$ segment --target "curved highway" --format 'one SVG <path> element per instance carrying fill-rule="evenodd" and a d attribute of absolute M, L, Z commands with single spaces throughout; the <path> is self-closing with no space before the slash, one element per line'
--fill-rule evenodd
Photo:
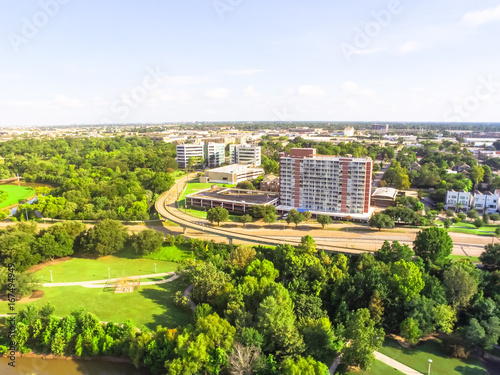
<path fill-rule="evenodd" d="M 300 245 L 300 240 L 282 240 L 265 237 L 246 234 L 226 229 L 213 227 L 204 219 L 199 219 L 195 222 L 192 221 L 194 218 L 181 212 L 176 207 L 177 196 L 181 195 L 184 188 L 184 184 L 181 180 L 177 181 L 175 185 L 168 191 L 161 195 L 155 204 L 156 211 L 166 219 L 175 223 L 183 227 L 214 235 L 220 236 L 236 240 L 274 246 L 286 244 L 290 244 L 294 246 Z M 345 247 L 332 245 L 324 245 L 322 244 L 317 247 L 327 251 L 331 251 L 347 253 L 369 253 L 372 251 L 359 249 L 346 249 Z"/>
<path fill-rule="evenodd" d="M 289 235 L 285 238 L 279 239 L 272 236 L 262 236 L 251 234 L 241 233 L 242 230 L 226 229 L 214 227 L 206 220 L 188 215 L 179 210 L 176 206 L 176 201 L 178 196 L 182 195 L 186 181 L 183 177 L 167 192 L 162 195 L 155 204 L 156 211 L 164 218 L 177 224 L 182 227 L 199 231 L 211 235 L 220 236 L 231 239 L 265 245 L 270 245 L 275 246 L 288 243 L 297 247 L 300 243 L 300 236 L 294 235 Z M 325 238 L 321 237 L 316 238 L 317 248 L 332 251 L 346 253 L 370 253 L 375 251 L 373 250 L 346 247 L 346 244 L 354 242 L 364 242 L 369 241 L 373 243 L 378 242 L 382 245 L 383 240 L 397 241 L 411 245 L 414 240 L 407 236 L 395 235 L 391 237 L 377 238 L 370 236 Z M 484 250 L 484 244 L 481 245 L 474 241 L 474 236 L 471 236 L 470 242 L 462 243 L 454 242 L 453 254 L 460 255 L 469 255 L 476 256 Z M 324 241 L 333 242 L 337 242 L 337 245 L 329 243 L 325 245 Z M 193 174 L 189 176 L 193 178 L 197 175 Z M 467 250 L 463 247 L 468 246 Z"/>

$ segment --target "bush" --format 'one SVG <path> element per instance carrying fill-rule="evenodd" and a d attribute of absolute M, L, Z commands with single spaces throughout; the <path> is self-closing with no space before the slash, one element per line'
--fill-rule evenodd
<path fill-rule="evenodd" d="M 473 223 L 475 227 L 476 226 L 478 228 L 482 227 L 484 225 L 484 221 L 480 218 L 476 218 Z"/>
<path fill-rule="evenodd" d="M 462 221 L 466 219 L 467 216 L 463 213 L 461 212 L 462 213 L 458 213 L 457 217 Z"/>
<path fill-rule="evenodd" d="M 452 217 L 456 214 L 455 213 L 453 210 L 449 209 L 446 210 L 446 214 L 448 217 Z"/>
<path fill-rule="evenodd" d="M 185 297 L 181 291 L 177 291 L 174 297 L 174 302 L 176 306 L 185 311 L 191 311 L 189 301 L 187 297 Z"/>
<path fill-rule="evenodd" d="M 489 214 L 489 218 L 493 221 L 500 221 L 500 214 L 496 213 L 492 213 L 494 214 Z"/>
<path fill-rule="evenodd" d="M 444 352 L 448 355 L 455 358 L 463 359 L 467 359 L 470 354 L 470 350 L 466 346 L 462 339 L 456 335 L 449 335 L 443 339 L 441 345 Z"/>

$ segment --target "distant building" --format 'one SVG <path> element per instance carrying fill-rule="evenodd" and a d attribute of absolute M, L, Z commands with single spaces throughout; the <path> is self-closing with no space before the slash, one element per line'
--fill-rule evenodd
<path fill-rule="evenodd" d="M 453 167 L 453 170 L 457 171 L 459 173 L 463 173 L 469 171 L 470 167 L 468 164 L 460 164 L 462 165 L 457 165 Z"/>
<path fill-rule="evenodd" d="M 179 168 L 185 168 L 188 166 L 188 162 L 191 157 L 195 157 L 204 158 L 204 144 L 182 144 L 177 146 L 177 161 Z"/>
<path fill-rule="evenodd" d="M 355 129 L 352 127 L 349 126 L 344 129 L 343 133 L 345 137 L 350 137 L 354 136 Z"/>
<path fill-rule="evenodd" d="M 191 157 L 197 157 L 204 160 L 206 164 L 210 167 L 217 167 L 221 165 L 225 162 L 225 145 L 220 143 L 210 143 L 206 144 L 202 142 L 195 144 L 185 144 L 177 145 L 177 161 L 180 168 L 185 168 L 188 166 L 188 162 Z"/>
<path fill-rule="evenodd" d="M 264 177 L 264 178 L 260 183 L 260 190 L 265 191 L 279 192 L 279 177 L 271 174 Z"/>
<path fill-rule="evenodd" d="M 370 206 L 372 167 L 372 158 L 357 158 L 316 155 L 316 149 L 309 148 L 307 149 L 291 149 L 289 155 L 283 154 L 280 158 L 280 204 L 277 211 L 289 211 L 294 208 L 301 210 L 309 210 L 313 215 L 328 214 L 333 217 L 344 218 L 349 216 L 355 220 L 368 221 L 373 210 Z"/>
<path fill-rule="evenodd" d="M 376 131 L 387 132 L 389 129 L 389 125 L 387 124 L 372 124 L 372 128 L 371 126 L 372 131 Z"/>
<path fill-rule="evenodd" d="M 226 166 L 217 168 L 205 171 L 205 176 L 200 179 L 200 182 L 209 183 L 207 182 L 216 183 L 230 184 L 234 185 L 239 183 L 239 182 L 256 179 L 258 177 L 264 174 L 264 170 L 261 168 L 256 168 L 249 165 L 234 164 Z"/>
<path fill-rule="evenodd" d="M 474 198 L 474 208 L 480 213 L 497 213 L 499 208 L 499 196 L 497 192 L 493 193 L 488 191 L 483 193 L 475 190 L 473 200 Z"/>
<path fill-rule="evenodd" d="M 446 196 L 445 209 L 451 209 L 455 211 L 460 211 L 467 212 L 471 209 L 473 200 L 472 194 L 468 192 L 462 191 L 448 190 Z"/>
<path fill-rule="evenodd" d="M 206 165 L 211 168 L 220 166 L 225 163 L 225 143 L 209 143 L 204 145 L 204 157 Z"/>
<path fill-rule="evenodd" d="M 256 167 L 261 165 L 261 146 L 253 146 L 244 144 L 242 145 L 230 145 L 230 159 L 231 163 L 236 164 L 250 164 Z"/>

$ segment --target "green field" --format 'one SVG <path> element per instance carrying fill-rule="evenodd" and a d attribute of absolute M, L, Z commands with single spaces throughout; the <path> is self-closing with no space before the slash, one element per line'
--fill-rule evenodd
<path fill-rule="evenodd" d="M 459 260 L 466 259 L 473 263 L 481 263 L 481 261 L 479 259 L 479 257 L 475 257 L 462 255 L 450 255 L 449 258 L 453 260 Z"/>
<path fill-rule="evenodd" d="M 179 279 L 172 282 L 158 285 L 142 286 L 132 293 L 115 294 L 111 288 L 105 290 L 99 289 L 84 288 L 79 286 L 71 287 L 63 287 L 43 288 L 45 295 L 34 303 L 39 307 L 50 301 L 54 306 L 56 315 L 63 316 L 70 314 L 73 310 L 82 307 L 95 314 L 104 321 L 123 322 L 128 319 L 132 319 L 138 326 L 146 325 L 149 329 L 155 329 L 158 324 L 171 328 L 187 324 L 191 321 L 191 313 L 182 311 L 174 305 L 173 299 L 176 292 L 185 290 L 189 283 L 183 282 Z M 7 314 L 7 302 L 0 302 L 0 314 Z M 17 303 L 16 307 L 18 312 L 25 304 Z"/>
<path fill-rule="evenodd" d="M 472 358 L 466 360 L 462 360 L 448 357 L 441 350 L 439 340 L 428 340 L 423 344 L 414 349 L 404 349 L 394 340 L 385 340 L 383 347 L 378 351 L 396 360 L 415 370 L 426 374 L 428 370 L 428 360 L 432 359 L 431 374 L 461 375 L 465 374 L 470 375 L 487 375 L 487 372 L 480 360 Z"/>
<path fill-rule="evenodd" d="M 154 260 L 172 262 L 180 262 L 184 260 L 189 258 L 193 259 L 195 256 L 192 251 L 189 250 L 189 245 L 182 245 L 173 247 L 167 246 L 163 246 L 159 251 L 143 256 L 143 258 Z"/>
<path fill-rule="evenodd" d="M 176 271 L 178 268 L 178 263 L 169 262 L 158 260 L 138 258 L 139 259 L 130 259 L 125 257 L 115 256 L 107 256 L 97 259 L 91 259 L 73 258 L 69 261 L 46 267 L 39 271 L 34 272 L 40 282 L 50 282 L 50 270 L 52 270 L 53 282 L 70 282 L 100 280 L 108 279 L 108 268 L 110 268 L 110 274 L 111 278 L 152 274 L 156 273 L 154 263 L 156 263 L 157 272 L 160 273 Z"/>
<path fill-rule="evenodd" d="M 179 200 L 180 204 L 184 207 L 185 203 L 185 196 L 202 190 L 207 189 L 214 185 L 216 185 L 220 187 L 234 187 L 237 185 L 225 184 L 206 183 L 194 182 L 189 182 L 186 189 L 183 192 Z"/>
<path fill-rule="evenodd" d="M 0 190 L 8 192 L 8 198 L 0 203 L 0 209 L 14 205 L 19 203 L 19 201 L 25 199 L 33 197 L 35 194 L 35 190 L 31 187 L 11 185 L 0 185 Z"/>
<path fill-rule="evenodd" d="M 367 371 L 348 371 L 340 366 L 336 372 L 336 374 L 342 375 L 346 375 L 350 374 L 355 375 L 399 375 L 403 374 L 403 373 L 376 359 L 371 368 Z"/>

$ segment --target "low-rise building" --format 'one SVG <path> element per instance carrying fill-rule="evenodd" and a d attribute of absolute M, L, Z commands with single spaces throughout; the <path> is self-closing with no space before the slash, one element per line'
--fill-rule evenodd
<path fill-rule="evenodd" d="M 379 187 L 372 193 L 371 202 L 373 206 L 381 207 L 385 207 L 394 206 L 395 202 L 398 192 L 398 190 L 393 188 L 387 187 Z"/>
<path fill-rule="evenodd" d="M 346 137 L 350 137 L 354 136 L 355 129 L 353 127 L 349 126 L 344 129 L 343 134 Z"/>
<path fill-rule="evenodd" d="M 260 183 L 260 190 L 265 191 L 279 192 L 279 177 L 271 174 L 264 177 L 264 178 Z"/>
<path fill-rule="evenodd" d="M 462 191 L 448 190 L 446 196 L 445 209 L 451 209 L 457 211 L 467 212 L 471 209 L 473 200 L 473 195 L 468 192 Z"/>
<path fill-rule="evenodd" d="M 233 185 L 243 181 L 252 180 L 264 174 L 263 168 L 256 168 L 249 165 L 234 164 L 226 166 L 205 171 L 205 176 L 200 179 L 200 181 L 205 183 L 210 182 L 216 183 L 231 184 Z"/>
<path fill-rule="evenodd" d="M 498 193 L 493 193 L 488 191 L 486 192 L 475 191 L 473 199 L 474 199 L 474 208 L 480 213 L 497 213 L 499 208 L 499 202 L 500 202 Z"/>

